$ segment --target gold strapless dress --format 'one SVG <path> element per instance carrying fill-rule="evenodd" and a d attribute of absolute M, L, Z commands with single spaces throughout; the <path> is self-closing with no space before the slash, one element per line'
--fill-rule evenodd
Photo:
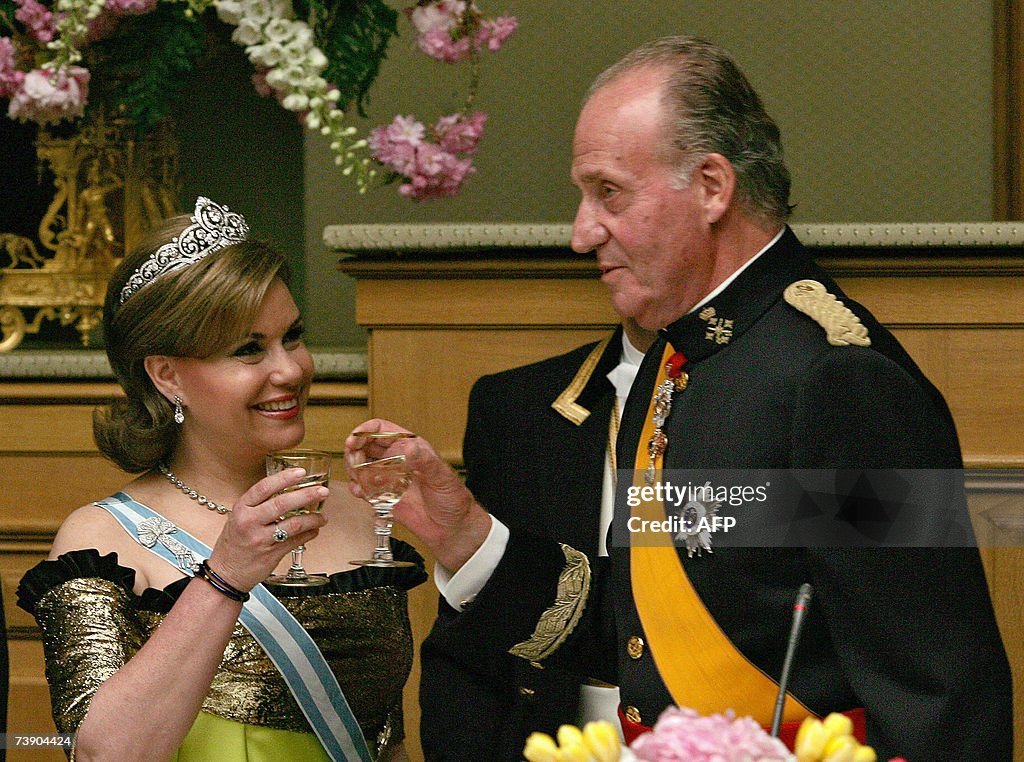
<path fill-rule="evenodd" d="M 161 590 L 147 589 L 139 596 L 133 592 L 135 571 L 119 565 L 116 554 L 102 556 L 95 550 L 80 550 L 38 564 L 24 576 L 18 591 L 19 605 L 34 615 L 41 629 L 54 719 L 60 733 L 76 732 L 97 689 L 135 654 L 159 625 L 191 578 L 185 577 Z M 420 558 L 410 546 L 395 541 L 395 557 L 417 562 L 418 566 L 396 569 L 361 568 L 333 574 L 328 585 L 305 589 L 270 586 L 273 592 L 311 635 L 336 677 L 373 753 L 382 758 L 403 739 L 401 692 L 412 664 L 412 639 L 407 610 L 407 590 L 427 579 Z M 329 759 L 276 668 L 250 634 L 240 625 L 236 625 L 201 711 L 174 759 L 178 762 L 301 760 Z"/>

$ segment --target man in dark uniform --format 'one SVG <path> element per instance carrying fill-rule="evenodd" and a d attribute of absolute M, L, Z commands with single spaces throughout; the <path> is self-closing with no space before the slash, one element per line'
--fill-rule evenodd
<path fill-rule="evenodd" d="M 484 579 L 462 612 L 431 632 L 429 648 L 463 659 L 482 683 L 503 684 L 518 674 L 517 657 L 542 670 L 556 665 L 620 684 L 626 722 L 652 725 L 661 709 L 676 702 L 704 713 L 733 709 L 767 724 L 786 646 L 793 596 L 803 582 L 815 587 L 783 716 L 788 723 L 838 710 L 859 719 L 881 759 L 899 754 L 910 760 L 1010 760 L 1012 752 L 1012 708 L 1009 670 L 961 497 L 954 487 L 920 511 L 890 493 L 869 501 L 841 485 L 847 475 L 902 468 L 941 476 L 962 467 L 953 420 L 943 399 L 892 336 L 812 262 L 787 226 L 789 182 L 776 126 L 728 53 L 700 39 L 666 38 L 642 47 L 599 77 L 585 103 L 575 133 L 572 176 L 582 194 L 571 243 L 579 253 L 593 251 L 617 312 L 660 335 L 649 349 L 627 403 L 617 444 L 620 478 L 650 487 L 673 469 L 831 469 L 836 475 L 834 534 L 805 544 L 752 547 L 673 548 L 612 541 L 608 564 L 598 564 L 579 549 L 503 525 L 489 515 L 422 439 L 397 443 L 415 469 L 417 487 L 395 513 L 432 550 L 442 569 Z M 616 529 L 632 519 L 616 505 Z M 900 547 L 885 547 L 885 539 L 897 536 Z"/>

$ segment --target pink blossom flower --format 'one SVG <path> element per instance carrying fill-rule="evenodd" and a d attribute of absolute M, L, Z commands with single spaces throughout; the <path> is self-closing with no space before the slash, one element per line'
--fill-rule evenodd
<path fill-rule="evenodd" d="M 424 4 L 419 4 L 407 10 L 410 20 L 419 33 L 417 44 L 422 51 L 433 58 L 448 63 L 460 62 L 468 59 L 477 51 L 485 47 L 491 51 L 498 51 L 517 27 L 516 17 L 483 18 L 474 3 L 460 0 L 435 0 Z"/>
<path fill-rule="evenodd" d="M 43 5 L 35 0 L 14 0 L 19 7 L 15 14 L 15 18 L 26 26 L 28 33 L 40 42 L 47 43 L 53 40 L 56 30 L 56 25 L 52 13 Z"/>
<path fill-rule="evenodd" d="M 494 19 L 486 19 L 481 22 L 477 37 L 477 45 L 486 46 L 491 52 L 497 52 L 511 35 L 516 31 L 518 24 L 516 17 L 501 17 Z"/>
<path fill-rule="evenodd" d="M 14 45 L 10 38 L 0 36 L 0 98 L 9 97 L 20 89 L 24 80 L 24 73 L 17 69 Z"/>
<path fill-rule="evenodd" d="M 158 0 L 106 0 L 104 9 L 112 12 L 117 15 L 143 15 L 152 11 L 156 8 Z"/>
<path fill-rule="evenodd" d="M 471 159 L 461 159 L 445 151 L 433 143 L 423 143 L 415 149 L 416 155 L 415 164 L 407 182 L 399 187 L 399 193 L 404 197 L 416 200 L 426 200 L 453 196 L 458 193 L 465 179 L 475 171 Z"/>
<path fill-rule="evenodd" d="M 431 199 L 456 195 L 466 179 L 474 173 L 471 156 L 476 151 L 486 118 L 484 112 L 476 112 L 470 116 L 455 114 L 440 118 L 433 127 L 432 140 L 427 140 L 425 126 L 411 116 L 397 116 L 391 124 L 375 128 L 369 135 L 368 142 L 371 154 L 376 160 L 407 180 L 398 190 L 405 197 L 417 200 Z"/>
<path fill-rule="evenodd" d="M 456 63 L 468 59 L 473 51 L 472 40 L 466 36 L 462 36 L 455 39 L 449 30 L 436 28 L 421 35 L 417 41 L 418 47 L 430 57 L 448 63 Z"/>
<path fill-rule="evenodd" d="M 725 713 L 702 717 L 692 709 L 671 707 L 662 713 L 652 731 L 637 738 L 630 747 L 639 759 L 649 762 L 787 762 L 793 758 L 781 741 L 771 737 L 750 717 L 736 718 L 731 710 Z"/>
<path fill-rule="evenodd" d="M 476 152 L 486 119 L 486 113 L 478 111 L 468 118 L 461 114 L 454 114 L 440 118 L 434 126 L 434 132 L 438 138 L 439 145 L 446 151 L 453 154 L 472 154 Z"/>
<path fill-rule="evenodd" d="M 78 117 L 82 115 L 87 99 L 90 74 L 88 70 L 77 66 L 69 66 L 55 72 L 45 69 L 36 69 L 26 74 L 22 86 L 11 98 L 8 110 L 8 116 L 24 121 L 30 120 L 45 124 Z"/>
<path fill-rule="evenodd" d="M 419 145 L 423 140 L 425 133 L 425 128 L 423 124 L 410 115 L 404 117 L 399 115 L 395 117 L 392 123 L 385 128 L 388 140 L 394 142 L 403 142 L 413 146 Z"/>
<path fill-rule="evenodd" d="M 368 137 L 368 145 L 372 156 L 379 162 L 401 175 L 408 176 L 414 172 L 416 152 L 414 145 L 406 141 L 395 141 L 390 138 L 388 125 L 372 129 Z"/>
<path fill-rule="evenodd" d="M 449 30 L 458 24 L 467 7 L 465 0 L 436 0 L 425 4 L 419 4 L 406 10 L 411 23 L 421 35 L 436 29 Z"/>

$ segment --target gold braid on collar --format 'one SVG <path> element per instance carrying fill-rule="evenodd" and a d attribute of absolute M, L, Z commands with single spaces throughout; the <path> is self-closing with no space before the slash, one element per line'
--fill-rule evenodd
<path fill-rule="evenodd" d="M 589 381 L 611 338 L 607 337 L 594 348 L 581 365 L 570 384 L 561 392 L 550 406 L 564 417 L 578 426 L 582 424 L 590 415 L 590 411 L 580 405 L 576 401 Z"/>

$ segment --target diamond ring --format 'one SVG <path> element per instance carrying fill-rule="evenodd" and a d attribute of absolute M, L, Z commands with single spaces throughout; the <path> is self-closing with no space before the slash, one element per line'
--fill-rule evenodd
<path fill-rule="evenodd" d="M 275 541 L 280 543 L 285 541 L 289 538 L 289 534 L 282 527 L 278 526 L 273 533 L 273 537 Z"/>

